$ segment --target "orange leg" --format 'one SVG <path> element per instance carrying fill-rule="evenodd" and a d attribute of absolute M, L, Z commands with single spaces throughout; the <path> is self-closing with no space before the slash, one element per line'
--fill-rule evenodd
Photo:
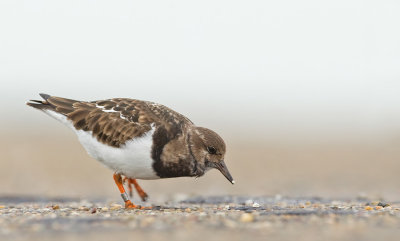
<path fill-rule="evenodd" d="M 133 193 L 132 184 L 130 180 L 132 179 L 125 177 L 124 177 L 122 182 L 125 184 L 126 183 L 127 183 L 129 196 L 131 198 L 133 197 Z"/>
<path fill-rule="evenodd" d="M 136 180 L 137 179 L 130 179 L 132 184 L 133 184 L 135 188 L 142 200 L 142 201 L 146 201 L 148 197 L 147 193 L 143 191 L 143 190 L 139 185 Z"/>
<path fill-rule="evenodd" d="M 123 182 L 127 181 L 128 187 L 129 195 L 132 199 L 132 184 L 133 184 L 135 188 L 142 200 L 142 201 L 146 201 L 148 197 L 147 193 L 143 191 L 143 190 L 140 186 L 136 180 L 137 179 L 133 179 L 125 177 L 123 180 Z"/>
<path fill-rule="evenodd" d="M 121 196 L 125 203 L 125 208 L 129 209 L 138 208 L 138 206 L 133 204 L 129 199 L 127 194 L 126 194 L 125 190 L 123 186 L 122 178 L 120 174 L 114 173 L 113 177 L 118 188 L 121 194 Z"/>

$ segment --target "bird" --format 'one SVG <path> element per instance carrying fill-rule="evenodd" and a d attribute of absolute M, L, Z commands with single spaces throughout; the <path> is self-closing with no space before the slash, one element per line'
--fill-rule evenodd
<path fill-rule="evenodd" d="M 132 183 L 143 201 L 147 200 L 148 196 L 138 184 L 137 179 L 149 180 L 180 177 L 200 177 L 213 168 L 219 170 L 226 179 L 233 184 L 235 183 L 224 161 L 226 150 L 226 145 L 223 139 L 215 132 L 204 127 L 197 126 L 189 119 L 183 115 L 163 105 L 148 101 L 126 98 L 115 98 L 93 101 L 82 101 L 59 97 L 41 93 L 42 100 L 29 100 L 26 104 L 47 114 L 71 128 L 76 134 L 80 142 L 89 155 L 107 167 L 114 171 L 113 178 L 118 188 L 125 205 L 126 209 L 144 208 L 139 205 L 135 205 L 127 195 L 124 184 L 128 186 L 129 195 L 132 199 Z"/>

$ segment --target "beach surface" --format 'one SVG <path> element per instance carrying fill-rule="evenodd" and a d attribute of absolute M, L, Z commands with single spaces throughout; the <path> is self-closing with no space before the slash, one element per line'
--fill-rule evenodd
<path fill-rule="evenodd" d="M 290 198 L 277 195 L 273 197 L 225 196 L 191 197 L 180 201 L 172 200 L 150 208 L 131 210 L 124 209 L 120 202 L 116 202 L 104 200 L 84 200 L 64 198 L 14 197 L 0 197 L 0 236 L 2 240 L 108 240 L 112 239 L 143 240 L 262 240 L 270 239 L 281 240 L 378 240 L 383 237 L 387 240 L 398 240 L 400 233 L 400 203 L 391 203 L 363 198 L 352 200 L 331 200 L 317 197 L 303 198 Z"/>

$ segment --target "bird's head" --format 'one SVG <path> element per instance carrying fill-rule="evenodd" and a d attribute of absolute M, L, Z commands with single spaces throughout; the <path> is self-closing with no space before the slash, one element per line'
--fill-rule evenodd
<path fill-rule="evenodd" d="M 235 183 L 225 164 L 224 159 L 226 148 L 225 144 L 222 138 L 218 134 L 213 131 L 206 128 L 200 127 L 195 127 L 192 131 L 192 137 L 191 150 L 197 162 L 201 165 L 207 170 L 214 168 L 217 169 L 233 184 Z"/>

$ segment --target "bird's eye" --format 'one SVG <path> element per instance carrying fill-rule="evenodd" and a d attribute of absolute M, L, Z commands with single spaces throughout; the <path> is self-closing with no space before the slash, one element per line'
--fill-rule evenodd
<path fill-rule="evenodd" d="M 214 147 L 210 146 L 211 147 L 207 147 L 207 151 L 211 154 L 216 154 L 216 149 Z"/>

